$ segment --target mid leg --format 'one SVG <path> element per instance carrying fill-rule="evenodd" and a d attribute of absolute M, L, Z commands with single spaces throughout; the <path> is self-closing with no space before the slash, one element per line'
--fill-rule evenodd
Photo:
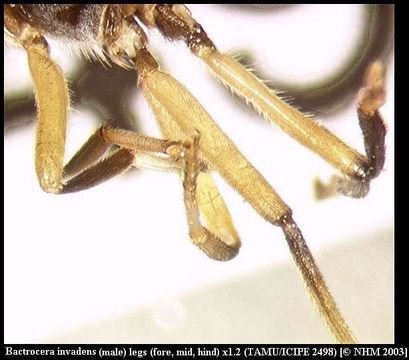
<path fill-rule="evenodd" d="M 211 192 L 218 197 L 220 196 L 215 185 L 209 182 L 208 175 L 202 174 L 204 165 L 200 163 L 198 153 L 200 137 L 197 133 L 188 137 L 183 141 L 171 141 L 151 138 L 128 131 L 108 128 L 103 128 L 102 132 L 105 140 L 125 148 L 140 152 L 160 153 L 170 156 L 175 162 L 182 161 L 182 170 L 181 174 L 183 180 L 184 198 L 190 237 L 193 242 L 212 259 L 225 261 L 233 258 L 239 252 L 240 241 L 232 223 L 230 215 L 223 201 L 219 199 L 214 201 L 203 195 L 198 197 L 197 193 Z M 207 228 L 201 224 L 200 218 L 202 214 L 207 221 Z M 212 213 L 208 211 L 210 206 L 217 206 Z"/>
<path fill-rule="evenodd" d="M 199 160 L 198 154 L 199 144 L 199 134 L 188 137 L 183 141 L 172 141 L 153 138 L 125 130 L 111 128 L 109 125 L 105 125 L 94 134 L 66 166 L 67 179 L 63 186 L 61 192 L 66 193 L 83 190 L 105 181 L 125 171 L 137 162 L 138 155 L 148 153 L 173 163 L 175 168 L 179 170 L 183 180 L 183 192 L 189 230 L 189 235 L 193 243 L 213 259 L 224 261 L 232 259 L 238 252 L 241 244 L 230 215 L 226 206 L 209 174 L 204 172 L 204 165 Z M 110 155 L 101 160 L 97 158 L 95 154 L 105 154 L 110 146 L 119 146 L 120 148 Z M 206 222 L 206 226 L 202 225 L 201 218 Z"/>

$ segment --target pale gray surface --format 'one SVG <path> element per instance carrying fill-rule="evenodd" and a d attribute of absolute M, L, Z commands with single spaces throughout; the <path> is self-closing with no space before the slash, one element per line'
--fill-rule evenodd
<path fill-rule="evenodd" d="M 308 299 L 293 265 L 287 264 L 283 266 L 272 266 L 259 272 L 184 295 L 168 303 L 138 308 L 134 312 L 96 324 L 81 328 L 44 340 L 44 342 L 73 343 L 324 343 L 333 341 Z M 391 229 L 385 229 L 376 233 L 361 237 L 317 256 L 318 261 L 347 319 L 361 343 L 390 343 L 394 342 L 393 261 L 393 233 Z M 371 277 L 366 276 L 368 272 L 373 273 Z"/>

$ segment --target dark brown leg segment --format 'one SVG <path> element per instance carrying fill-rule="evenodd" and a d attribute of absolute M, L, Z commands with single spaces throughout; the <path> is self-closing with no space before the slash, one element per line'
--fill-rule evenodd
<path fill-rule="evenodd" d="M 317 199 L 323 199 L 334 195 L 338 193 L 356 198 L 364 197 L 368 193 L 370 181 L 379 175 L 383 168 L 385 160 L 385 138 L 387 129 L 378 109 L 383 104 L 385 96 L 384 81 L 384 68 L 382 64 L 378 63 L 374 63 L 369 67 L 366 79 L 366 86 L 361 89 L 359 95 L 359 103 L 357 111 L 360 125 L 363 134 L 366 156 L 366 163 L 365 168 L 358 169 L 357 176 L 333 176 L 328 184 L 324 184 L 317 179 L 315 186 L 316 194 Z"/>
<path fill-rule="evenodd" d="M 170 141 L 152 138 L 126 130 L 116 129 L 111 128 L 108 123 L 96 131 L 73 157 L 64 168 L 64 184 L 61 193 L 66 193 L 84 190 L 97 185 L 110 179 L 120 174 L 128 169 L 133 165 L 135 158 L 135 152 L 161 153 L 166 155 L 167 149 L 176 143 Z M 120 149 L 104 158 L 104 155 L 114 146 L 120 146 Z"/>
<path fill-rule="evenodd" d="M 64 167 L 63 170 L 63 185 L 60 193 L 64 194 L 74 192 L 85 190 L 102 183 L 128 170 L 133 164 L 135 157 L 134 153 L 126 149 L 118 149 L 113 152 L 109 153 L 113 146 L 102 138 L 101 131 L 102 127 L 96 131 Z"/>
<path fill-rule="evenodd" d="M 92 187 L 100 184 L 126 171 L 132 166 L 135 156 L 133 153 L 125 149 L 119 149 L 114 153 L 82 171 L 74 177 L 68 180 L 63 186 L 61 193 L 63 194 L 85 190 Z"/>
<path fill-rule="evenodd" d="M 304 279 L 306 287 L 317 306 L 319 312 L 327 324 L 332 333 L 336 336 L 338 342 L 343 343 L 355 343 L 356 341 L 353 335 L 342 316 L 326 284 L 323 276 L 310 251 L 300 230 L 292 218 L 290 214 L 282 219 L 281 226 L 294 260 Z"/>
<path fill-rule="evenodd" d="M 104 141 L 101 136 L 100 129 L 94 133 L 80 149 L 71 159 L 64 167 L 63 173 L 65 182 L 66 181 L 71 178 L 93 165 L 97 162 L 107 153 L 111 146 Z"/>

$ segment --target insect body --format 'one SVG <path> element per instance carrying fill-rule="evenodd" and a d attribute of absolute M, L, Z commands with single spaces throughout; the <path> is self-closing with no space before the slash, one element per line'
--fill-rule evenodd
<path fill-rule="evenodd" d="M 140 163 L 141 158 L 148 158 L 160 168 L 172 168 L 181 173 L 190 239 L 210 257 L 217 260 L 231 260 L 238 252 L 240 241 L 227 208 L 210 174 L 214 169 L 267 221 L 281 228 L 309 291 L 328 327 L 339 342 L 351 343 L 355 340 L 338 309 L 292 215 L 290 208 L 263 176 L 242 154 L 183 85 L 161 70 L 149 50 L 147 38 L 142 26 L 158 29 L 167 39 L 184 41 L 191 52 L 207 65 L 214 76 L 299 142 L 315 152 L 339 171 L 342 176 L 335 176 L 328 185 L 320 184 L 323 191 L 329 194 L 339 193 L 355 197 L 365 196 L 369 189 L 369 182 L 383 169 L 385 127 L 378 111 L 384 99 L 383 66 L 377 62 L 370 67 L 365 87 L 361 90 L 358 114 L 365 141 L 366 156 L 355 151 L 327 130 L 286 103 L 230 56 L 221 53 L 183 5 L 5 5 L 5 26 L 7 34 L 27 51 L 29 64 L 35 87 L 38 111 L 36 150 L 36 171 L 41 187 L 49 193 L 65 193 L 83 190 L 109 179 Z M 51 58 L 46 40 L 48 36 L 70 40 L 74 46 L 82 46 L 106 60 L 138 73 L 138 83 L 156 118 L 164 139 L 159 139 L 105 125 L 96 131 L 72 159 L 64 167 L 63 162 L 69 96 L 63 74 L 59 67 Z"/>

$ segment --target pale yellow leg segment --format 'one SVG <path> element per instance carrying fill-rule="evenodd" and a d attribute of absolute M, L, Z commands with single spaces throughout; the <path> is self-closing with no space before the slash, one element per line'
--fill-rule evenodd
<path fill-rule="evenodd" d="M 231 259 L 237 255 L 241 244 L 237 234 L 233 226 L 230 215 L 222 200 L 212 199 L 211 196 L 221 197 L 208 179 L 202 177 L 199 184 L 197 180 L 200 173 L 198 157 L 198 153 L 199 135 L 193 135 L 184 141 L 183 158 L 184 162 L 183 173 L 184 200 L 189 228 L 189 234 L 194 244 L 196 245 L 210 257 L 215 260 L 226 261 Z M 202 210 L 209 228 L 202 226 L 200 218 Z M 199 202 L 197 199 L 198 185 L 201 196 Z M 216 234 L 210 231 L 216 229 Z"/>
<path fill-rule="evenodd" d="M 184 187 L 185 194 L 184 198 L 188 219 L 188 224 L 194 223 L 194 230 L 190 229 L 190 234 L 192 241 L 202 249 L 210 257 L 217 260 L 228 260 L 236 255 L 241 244 L 239 237 L 228 209 L 211 175 L 207 172 L 199 171 L 195 180 L 190 174 L 186 174 L 187 171 L 191 171 L 186 168 L 186 157 L 181 163 L 180 159 L 164 158 L 157 156 L 152 153 L 145 153 L 137 151 L 135 154 L 134 166 L 164 172 L 176 172 L 182 175 L 186 184 Z M 189 169 L 193 167 L 195 172 L 197 167 L 202 167 L 197 162 L 196 156 L 190 157 L 189 161 L 194 163 Z M 185 152 L 185 149 L 178 148 L 177 153 Z M 186 189 L 195 189 L 195 193 Z"/>
<path fill-rule="evenodd" d="M 49 57 L 47 47 L 44 41 L 38 41 L 26 47 L 30 70 L 34 84 L 38 115 L 37 124 L 36 147 L 36 171 L 40 184 L 44 191 L 54 193 L 58 193 L 62 188 L 61 182 L 63 174 L 63 165 L 69 100 L 68 89 L 63 73 L 58 65 Z"/>
<path fill-rule="evenodd" d="M 262 217 L 274 224 L 289 212 L 289 208 L 265 179 L 239 151 L 233 142 L 226 136 L 196 99 L 182 85 L 169 75 L 151 66 L 152 60 L 148 57 L 149 61 L 137 64 L 140 86 L 146 98 L 154 113 L 160 127 L 165 137 L 174 140 L 182 139 L 197 131 L 201 134 L 199 159 L 219 172 L 224 179 L 249 202 Z M 142 62 L 145 56 L 149 57 L 149 54 L 144 53 L 137 59 Z"/>
<path fill-rule="evenodd" d="M 226 205 L 210 173 L 202 171 L 197 174 L 196 183 L 196 199 L 200 214 L 200 219 L 208 230 L 227 244 L 232 247 L 239 247 L 240 243 L 239 236 L 234 226 L 233 221 Z M 135 156 L 134 163 L 135 167 L 163 172 L 171 172 L 181 174 L 183 170 L 183 163 L 179 160 L 159 156 L 158 154 L 144 152 L 134 151 Z"/>
<path fill-rule="evenodd" d="M 212 74 L 235 93 L 250 103 L 264 116 L 303 145 L 315 152 L 345 175 L 352 176 L 359 175 L 366 164 L 366 160 L 364 156 L 348 146 L 332 133 L 312 119 L 307 117 L 302 113 L 285 102 L 269 88 L 259 79 L 229 55 L 222 54 L 214 50 L 208 50 L 204 49 L 199 55 L 203 61 L 207 64 Z"/>
<path fill-rule="evenodd" d="M 227 207 L 211 175 L 205 172 L 199 172 L 196 181 L 196 199 L 201 216 L 207 229 L 225 242 L 230 248 L 239 248 L 241 244 L 240 240 Z"/>

